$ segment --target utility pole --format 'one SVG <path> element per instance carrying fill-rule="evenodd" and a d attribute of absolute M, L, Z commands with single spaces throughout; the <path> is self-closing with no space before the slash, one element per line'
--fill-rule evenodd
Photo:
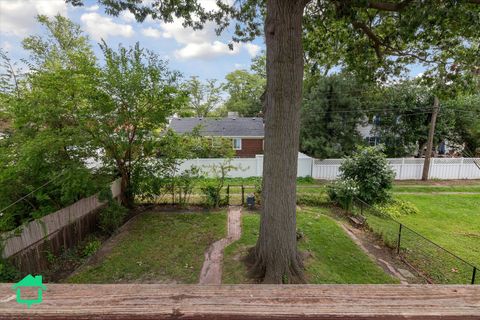
<path fill-rule="evenodd" d="M 439 100 L 437 96 L 435 96 L 434 99 L 434 103 L 433 108 L 430 125 L 429 128 L 429 134 L 427 144 L 427 148 L 425 156 L 424 164 L 423 168 L 422 179 L 424 181 L 428 180 L 430 165 L 431 156 L 433 145 L 434 132 L 435 132 L 436 119 L 439 111 Z"/>

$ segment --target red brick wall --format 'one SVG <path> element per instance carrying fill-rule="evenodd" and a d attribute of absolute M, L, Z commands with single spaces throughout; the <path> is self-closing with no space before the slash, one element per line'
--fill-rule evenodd
<path fill-rule="evenodd" d="M 247 157 L 251 158 L 258 154 L 263 154 L 263 139 L 248 139 L 242 138 L 242 149 L 240 150 L 236 150 L 236 156 L 239 157 Z"/>

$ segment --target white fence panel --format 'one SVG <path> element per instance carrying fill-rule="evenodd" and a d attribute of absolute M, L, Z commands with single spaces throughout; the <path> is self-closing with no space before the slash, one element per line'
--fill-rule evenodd
<path fill-rule="evenodd" d="M 466 158 L 432 158 L 430 170 L 430 178 L 435 179 L 480 179 L 480 169 L 473 161 L 477 161 L 480 167 L 480 159 Z M 342 159 L 326 159 L 322 160 L 305 157 L 299 157 L 297 175 L 299 177 L 311 176 L 316 179 L 329 180 L 334 180 L 338 178 L 340 174 L 340 166 L 343 161 Z M 416 158 L 392 158 L 387 160 L 395 173 L 395 180 L 417 180 L 421 179 L 422 175 L 424 159 Z M 236 158 L 231 160 L 231 164 L 237 168 L 229 172 L 228 177 L 261 177 L 263 172 L 263 156 L 259 155 L 255 158 Z M 178 172 L 182 172 L 190 167 L 195 166 L 201 168 L 207 176 L 212 176 L 211 167 L 223 163 L 227 159 L 189 159 L 182 163 L 179 167 Z"/>
<path fill-rule="evenodd" d="M 430 178 L 437 179 L 480 179 L 480 169 L 475 163 L 476 161 L 480 167 L 480 159 L 468 158 L 432 158 L 430 165 Z M 396 180 L 420 180 L 422 176 L 424 159 L 416 158 L 393 158 L 387 160 L 394 171 Z M 316 179 L 331 180 L 337 179 L 339 175 L 339 168 L 343 160 L 341 159 L 327 159 L 325 160 L 315 160 L 312 170 L 312 177 Z"/>

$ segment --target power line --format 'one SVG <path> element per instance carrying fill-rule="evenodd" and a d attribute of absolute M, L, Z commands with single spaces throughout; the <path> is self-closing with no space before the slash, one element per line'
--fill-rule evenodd
<path fill-rule="evenodd" d="M 51 183 L 57 179 L 65 173 L 66 172 L 62 172 L 50 180 L 39 187 L 32 191 L 26 195 L 20 198 L 9 205 L 0 210 L 0 216 L 2 216 L 5 210 L 20 202 L 28 197 L 37 191 Z"/>

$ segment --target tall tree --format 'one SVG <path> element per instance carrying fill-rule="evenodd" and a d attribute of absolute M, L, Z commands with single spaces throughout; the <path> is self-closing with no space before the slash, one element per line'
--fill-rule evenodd
<path fill-rule="evenodd" d="M 405 57 L 419 57 L 417 48 L 432 53 L 440 39 L 456 39 L 455 45 L 462 45 L 466 39 L 478 35 L 479 13 L 478 0 L 458 1 L 443 0 L 429 3 L 410 1 L 381 2 L 358 0 L 335 0 L 311 2 L 307 0 L 266 0 L 236 1 L 231 5 L 221 1 L 217 2 L 218 9 L 206 10 L 198 0 L 167 0 L 142 3 L 128 0 L 99 0 L 111 14 L 118 15 L 123 10 L 130 10 L 140 22 L 148 16 L 169 22 L 175 17 L 183 19 L 184 25 L 200 28 L 206 20 L 215 20 L 220 32 L 236 21 L 234 41 L 248 41 L 261 34 L 262 26 L 267 49 L 266 67 L 267 81 L 265 100 L 265 149 L 263 179 L 264 208 L 262 212 L 259 239 L 252 253 L 254 264 L 251 272 L 267 283 L 296 282 L 302 280 L 302 270 L 296 243 L 296 179 L 304 58 L 302 38 L 304 26 L 314 29 L 320 36 L 310 46 L 328 57 L 334 52 L 337 56 L 348 55 L 348 59 L 372 73 L 378 69 L 385 69 L 390 65 L 384 62 L 385 57 L 396 54 L 401 57 L 393 61 L 406 62 Z M 363 59 L 371 47 L 379 58 L 377 63 L 372 63 L 373 58 Z M 329 50 L 328 44 L 346 44 L 339 50 Z M 75 4 L 81 4 L 82 0 L 66 0 Z M 355 51 L 350 53 L 345 47 L 352 47 Z M 315 50 L 309 50 L 308 55 L 312 55 Z M 342 37 L 335 37 L 338 32 Z"/>
<path fill-rule="evenodd" d="M 215 80 L 210 79 L 203 83 L 196 76 L 190 78 L 185 85 L 185 90 L 187 91 L 189 98 L 189 102 L 188 107 L 193 113 L 197 117 L 208 117 L 213 110 L 218 107 L 222 99 L 221 92 L 222 94 L 222 85 L 218 85 Z"/>
<path fill-rule="evenodd" d="M 160 136 L 157 130 L 164 128 L 170 115 L 185 103 L 185 94 L 178 90 L 178 73 L 170 71 L 165 63 L 153 52 L 140 48 L 138 43 L 133 47 L 127 48 L 121 47 L 116 51 L 108 47 L 104 41 L 101 46 L 105 59 L 105 64 L 99 75 L 99 83 L 97 103 L 93 103 L 82 109 L 79 119 L 82 129 L 87 132 L 93 144 L 105 151 L 104 158 L 106 163 L 112 163 L 121 176 L 122 201 L 125 206 L 132 207 L 135 193 L 132 180 L 135 175 L 141 176 L 140 172 L 153 162 L 161 160 L 156 159 L 157 147 L 160 142 Z"/>
<path fill-rule="evenodd" d="M 326 77 L 317 74 L 307 77 L 305 83 L 301 116 L 300 145 L 301 151 L 318 158 L 337 158 L 349 155 L 354 151 L 357 144 L 361 143 L 361 138 L 358 131 L 358 126 L 363 123 L 364 109 L 370 106 L 365 102 L 367 89 L 350 74 L 335 75 Z"/>
<path fill-rule="evenodd" d="M 266 80 L 257 74 L 248 72 L 247 70 L 236 70 L 226 75 L 226 82 L 224 87 L 229 96 L 223 107 L 228 111 L 232 111 L 237 112 L 243 116 L 250 117 L 256 117 L 262 114 L 263 103 L 261 98 L 265 90 Z"/>
<path fill-rule="evenodd" d="M 28 60 L 31 72 L 20 78 L 11 75 L 11 81 L 6 81 L 12 86 L 3 86 L 1 92 L 1 102 L 7 113 L 12 131 L 8 138 L 0 140 L 0 210 L 7 206 L 7 210 L 0 215 L 0 230 L 8 230 L 32 218 L 37 218 L 63 207 L 97 190 L 97 182 L 85 164 L 85 160 L 89 155 L 89 139 L 80 129 L 74 115 L 89 102 L 96 74 L 95 57 L 87 39 L 78 26 L 59 15 L 50 19 L 44 16 L 39 16 L 38 21 L 47 31 L 41 36 L 31 36 L 24 39 L 23 46 L 30 55 Z M 21 201 L 9 206 L 21 197 L 26 197 Z"/>

